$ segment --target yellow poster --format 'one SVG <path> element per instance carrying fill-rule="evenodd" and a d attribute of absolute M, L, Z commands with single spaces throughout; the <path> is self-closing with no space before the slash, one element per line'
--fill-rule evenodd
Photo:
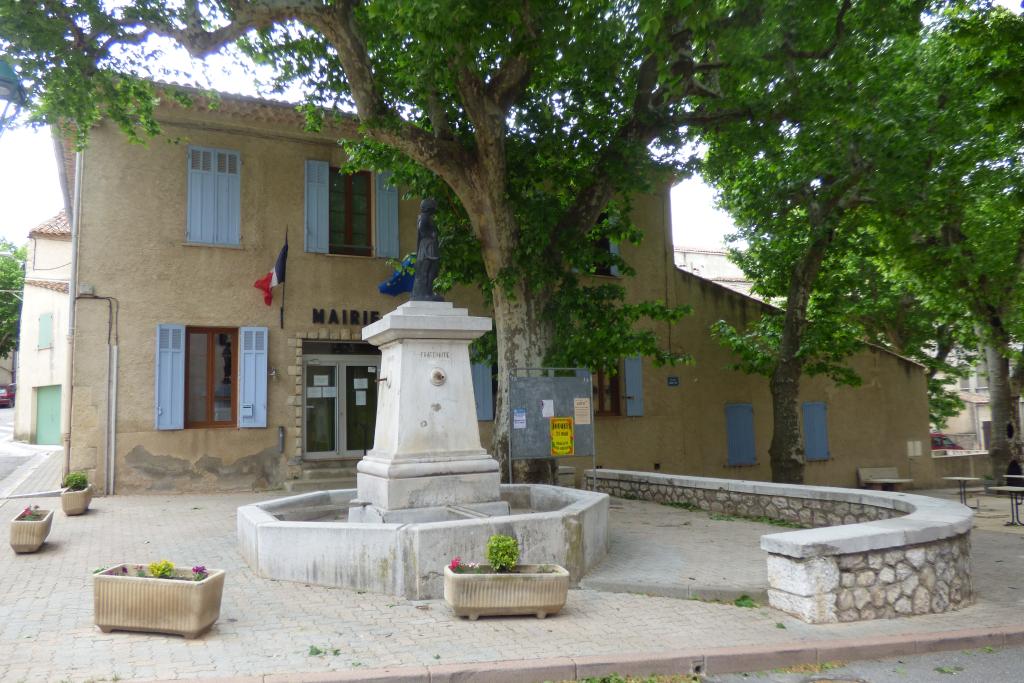
<path fill-rule="evenodd" d="M 574 433 L 573 418 L 569 417 L 552 417 L 550 420 L 550 426 L 551 456 L 570 456 L 574 455 Z"/>

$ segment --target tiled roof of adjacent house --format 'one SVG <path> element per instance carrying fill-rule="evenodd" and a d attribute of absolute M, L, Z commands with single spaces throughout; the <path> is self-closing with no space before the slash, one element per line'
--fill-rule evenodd
<path fill-rule="evenodd" d="M 67 294 L 69 290 L 68 282 L 64 281 L 43 280 L 33 279 L 26 279 L 24 282 L 25 286 L 31 286 L 38 287 L 65 294 Z"/>
<path fill-rule="evenodd" d="M 29 237 L 36 237 L 66 239 L 70 238 L 71 234 L 71 227 L 63 210 L 56 215 L 32 229 L 29 233 Z"/>

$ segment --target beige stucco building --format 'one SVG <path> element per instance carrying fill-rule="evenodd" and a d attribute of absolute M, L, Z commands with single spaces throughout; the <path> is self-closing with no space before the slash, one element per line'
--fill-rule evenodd
<path fill-rule="evenodd" d="M 72 257 L 70 225 L 64 211 L 30 231 L 25 273 L 17 372 L 17 396 L 14 419 L 14 439 L 40 444 L 57 445 L 61 443 L 61 409 L 63 388 L 67 374 L 67 340 L 69 301 L 68 291 Z"/>
<path fill-rule="evenodd" d="M 290 106 L 225 95 L 217 112 L 189 111 L 168 104 L 159 112 L 166 138 L 132 145 L 112 125 L 98 125 L 80 159 L 76 261 L 79 296 L 75 316 L 70 466 L 87 469 L 116 492 L 338 487 L 354 480 L 354 463 L 372 443 L 378 351 L 360 342 L 360 329 L 408 298 L 381 295 L 377 287 L 394 273 L 387 259 L 414 251 L 418 201 L 406 200 L 379 175 L 331 173 L 343 160 L 336 133 L 307 134 Z M 762 314 L 763 304 L 674 267 L 670 228 L 669 186 L 635 200 L 635 220 L 647 233 L 641 246 L 621 245 L 622 256 L 638 270 L 637 278 L 624 281 L 632 300 L 655 299 L 694 306 L 694 314 L 676 325 L 658 324 L 657 331 L 665 346 L 694 355 L 694 366 L 665 368 L 627 358 L 620 375 L 595 392 L 597 457 L 599 466 L 756 479 L 769 479 L 770 402 L 767 381 L 728 369 L 734 359 L 709 335 L 708 327 L 721 318 L 740 325 Z M 874 348 L 853 359 L 864 386 L 839 390 L 823 380 L 807 380 L 801 399 L 815 461 L 806 466 L 809 484 L 856 485 L 856 467 L 894 465 L 920 485 L 932 484 L 938 474 L 928 456 L 928 414 L 924 373 L 915 363 Z M 271 307 L 252 283 L 272 269 L 286 237 L 289 245 L 286 285 L 274 289 Z M 481 433 L 488 444 L 493 409 L 487 368 L 474 368 Z M 457 289 L 448 299 L 486 315 L 477 292 Z"/>

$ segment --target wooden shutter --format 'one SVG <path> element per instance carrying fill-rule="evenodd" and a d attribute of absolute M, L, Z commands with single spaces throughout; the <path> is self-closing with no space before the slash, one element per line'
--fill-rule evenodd
<path fill-rule="evenodd" d="M 51 348 L 53 345 L 53 313 L 46 313 L 39 316 L 37 349 L 42 349 Z"/>
<path fill-rule="evenodd" d="M 390 172 L 375 174 L 376 235 L 375 240 L 375 255 L 384 258 L 399 258 L 398 195 L 398 188 L 389 184 L 391 176 Z"/>
<path fill-rule="evenodd" d="M 612 255 L 619 256 L 620 254 L 620 245 L 616 242 L 609 240 L 609 251 Z M 617 277 L 620 275 L 620 271 L 617 265 L 612 265 L 610 268 L 610 275 Z"/>
<path fill-rule="evenodd" d="M 493 398 L 491 365 L 474 363 L 471 368 L 471 373 L 478 421 L 492 421 L 494 417 L 494 402 Z"/>
<path fill-rule="evenodd" d="M 267 423 L 267 353 L 268 331 L 266 327 L 244 327 L 239 330 L 239 341 L 240 347 L 239 366 L 238 427 L 243 428 L 265 428 Z"/>
<path fill-rule="evenodd" d="M 329 249 L 329 175 L 330 171 L 328 161 L 306 160 L 305 165 L 305 252 L 328 253 Z"/>
<path fill-rule="evenodd" d="M 155 388 L 155 425 L 157 430 L 175 430 L 184 428 L 185 344 L 185 326 L 176 324 L 159 324 L 157 328 L 156 371 Z"/>
<path fill-rule="evenodd" d="M 747 403 L 741 404 L 730 404 L 725 406 L 727 434 L 727 464 L 732 465 L 746 465 L 755 464 L 756 458 L 752 405 Z"/>
<path fill-rule="evenodd" d="M 827 424 L 827 408 L 825 402 L 805 402 L 802 407 L 805 459 L 809 461 L 814 460 L 829 460 Z"/>
<path fill-rule="evenodd" d="M 240 241 L 240 157 L 237 152 L 197 147 L 188 147 L 188 184 L 187 241 L 210 244 L 238 245 Z"/>
<path fill-rule="evenodd" d="M 626 416 L 644 416 L 644 403 L 642 373 L 642 356 L 637 356 L 624 358 L 623 367 L 626 401 Z"/>

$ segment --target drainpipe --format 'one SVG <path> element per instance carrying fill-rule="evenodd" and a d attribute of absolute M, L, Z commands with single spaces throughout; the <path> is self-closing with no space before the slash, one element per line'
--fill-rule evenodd
<path fill-rule="evenodd" d="M 71 410 L 73 387 L 74 342 L 76 302 L 78 290 L 77 272 L 78 268 L 78 253 L 80 222 L 82 172 L 84 163 L 83 152 L 76 152 L 74 185 L 71 215 L 71 258 L 69 284 L 69 301 L 66 370 L 61 410 L 62 440 L 64 448 L 64 477 L 70 472 L 71 460 Z"/>
<path fill-rule="evenodd" d="M 111 496 L 115 493 L 116 437 L 117 395 L 118 367 L 118 345 L 115 336 L 115 343 L 110 348 L 109 354 L 108 399 L 108 431 L 106 463 L 106 493 Z"/>

